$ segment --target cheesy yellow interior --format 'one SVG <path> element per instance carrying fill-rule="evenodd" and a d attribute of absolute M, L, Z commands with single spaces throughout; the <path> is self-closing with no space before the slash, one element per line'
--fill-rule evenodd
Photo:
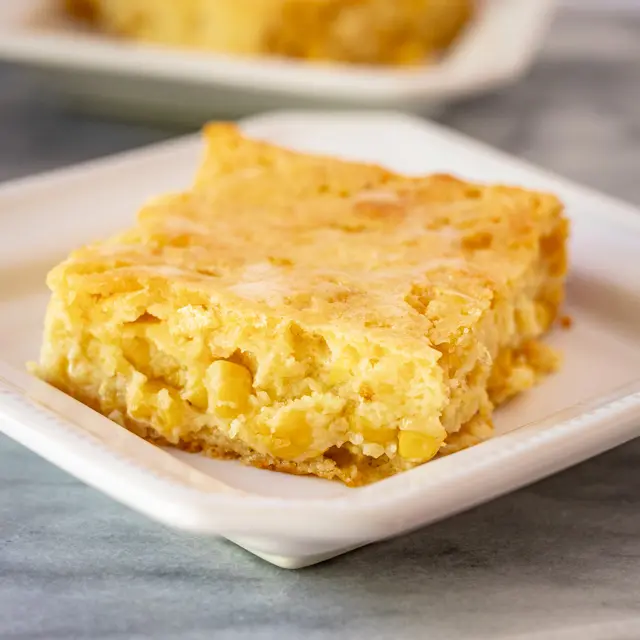
<path fill-rule="evenodd" d="M 401 455 L 410 460 L 424 461 L 436 454 L 447 433 L 439 419 L 448 398 L 437 357 L 418 357 L 352 336 L 337 335 L 326 329 L 320 336 L 288 320 L 256 319 L 253 324 L 234 316 L 233 310 L 213 309 L 187 300 L 153 303 L 158 296 L 132 294 L 130 304 L 125 305 L 122 298 L 112 297 L 75 306 L 74 312 L 55 315 L 49 330 L 56 352 L 44 353 L 44 359 L 62 380 L 72 377 L 75 385 L 82 383 L 83 394 L 102 398 L 101 410 L 115 417 L 124 405 L 131 419 L 153 425 L 170 443 L 217 428 L 234 438 L 238 438 L 259 452 L 290 460 L 305 460 L 349 443 L 351 448 L 373 457 Z M 80 340 L 68 332 L 69 323 L 86 327 Z M 59 347 L 67 342 L 68 351 Z"/>

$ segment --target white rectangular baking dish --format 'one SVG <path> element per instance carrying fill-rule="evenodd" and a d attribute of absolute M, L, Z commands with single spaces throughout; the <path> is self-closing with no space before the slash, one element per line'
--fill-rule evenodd
<path fill-rule="evenodd" d="M 502 494 L 640 435 L 640 214 L 632 207 L 550 175 L 437 126 L 394 113 L 280 113 L 245 121 L 246 132 L 292 147 L 379 162 L 406 173 L 451 172 L 470 179 L 505 182 L 555 191 L 565 200 L 573 226 L 567 312 L 575 319 L 571 330 L 558 329 L 550 338 L 566 355 L 562 371 L 496 413 L 497 435 L 493 440 L 362 489 L 348 489 L 337 483 L 252 469 L 236 463 L 158 449 L 24 372 L 24 362 L 37 357 L 43 313 L 48 296 L 43 282 L 48 269 L 74 247 L 126 227 L 145 198 L 188 185 L 199 156 L 200 140 L 191 137 L 0 187 L 0 359 L 0 429 L 55 464 L 124 503 L 174 528 L 228 537 L 274 563 L 288 568 L 308 565 L 367 543 L 406 532 Z"/>
<path fill-rule="evenodd" d="M 538 51 L 556 0 L 479 0 L 480 8 L 477 18 L 452 50 L 438 63 L 410 69 L 309 64 L 301 61 L 259 58 L 245 59 L 141 45 L 96 33 L 60 16 L 59 0 L 21 0 L 0 2 L 0 60 L 14 61 L 43 72 L 41 79 L 90 109 L 120 113 L 130 117 L 140 116 L 189 123 L 220 115 L 245 115 L 268 109 L 308 107 L 390 108 L 423 113 L 455 98 L 491 90 L 514 81 L 525 73 Z"/>

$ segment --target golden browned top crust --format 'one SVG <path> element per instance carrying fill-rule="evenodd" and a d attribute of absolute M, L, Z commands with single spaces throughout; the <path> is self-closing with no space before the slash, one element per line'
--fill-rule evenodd
<path fill-rule="evenodd" d="M 99 292 L 102 286 L 113 286 L 114 269 L 122 280 L 167 277 L 213 297 L 231 299 L 236 307 L 290 316 L 307 326 L 342 325 L 348 331 L 365 329 L 394 342 L 424 344 L 426 335 L 433 346 L 455 341 L 545 249 L 545 241 L 563 220 L 561 204 L 554 196 L 501 186 L 487 187 L 466 183 L 449 176 L 403 177 L 377 166 L 302 154 L 245 138 L 233 125 L 218 124 L 207 127 L 208 152 L 192 192 L 163 197 L 142 208 L 135 227 L 114 239 L 79 250 L 49 276 L 54 289 L 59 278 L 81 278 L 76 284 Z M 558 264 L 558 275 L 564 273 L 564 264 Z"/>

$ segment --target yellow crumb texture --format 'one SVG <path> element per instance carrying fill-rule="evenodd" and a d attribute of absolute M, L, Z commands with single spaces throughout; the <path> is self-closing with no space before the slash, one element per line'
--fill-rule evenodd
<path fill-rule="evenodd" d="M 104 30 L 133 39 L 172 46 L 244 55 L 276 55 L 313 60 L 399 65 L 420 63 L 446 49 L 456 38 L 473 15 L 475 0 L 64 0 L 68 10 L 74 15 L 91 21 Z"/>
<path fill-rule="evenodd" d="M 352 485 L 371 482 L 482 440 L 490 434 L 493 406 L 530 387 L 556 367 L 556 355 L 537 340 L 554 322 L 563 297 L 568 226 L 560 203 L 554 196 L 510 187 L 473 185 L 448 176 L 405 177 L 376 166 L 302 154 L 246 138 L 232 125 L 214 124 L 206 128 L 207 151 L 191 190 L 158 198 L 140 210 L 135 226 L 118 236 L 78 250 L 49 274 L 50 300 L 39 369 L 42 378 L 150 440 L 216 456 L 235 457 L 256 466 L 338 479 Z"/>

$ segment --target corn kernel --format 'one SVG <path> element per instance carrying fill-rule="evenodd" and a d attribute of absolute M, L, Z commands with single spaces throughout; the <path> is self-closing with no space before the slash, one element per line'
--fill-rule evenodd
<path fill-rule="evenodd" d="M 414 431 L 401 431 L 399 434 L 399 452 L 400 456 L 406 459 L 420 461 L 426 461 L 434 457 L 437 453 L 440 447 L 442 440 L 420 432 Z"/>
<path fill-rule="evenodd" d="M 224 360 L 218 360 L 209 366 L 206 376 L 206 383 L 208 390 L 208 410 L 215 413 L 222 418 L 233 419 L 247 409 L 252 391 L 252 375 L 244 366 Z"/>
<path fill-rule="evenodd" d="M 310 457 L 320 452 L 311 452 L 311 446 L 313 442 L 312 430 L 303 411 L 293 410 L 282 415 L 277 423 L 272 426 L 272 438 L 269 444 L 269 449 L 271 454 L 281 458 L 290 460 L 302 457 Z"/>
<path fill-rule="evenodd" d="M 364 443 L 370 443 L 385 446 L 395 441 L 397 430 L 393 428 L 377 427 L 367 426 L 362 426 L 360 430 L 363 437 Z"/>
<path fill-rule="evenodd" d="M 183 391 L 184 398 L 192 405 L 201 411 L 206 412 L 208 405 L 208 392 L 200 380 L 190 380 Z"/>
<path fill-rule="evenodd" d="M 152 381 L 146 381 L 144 375 L 136 373 L 132 378 L 130 387 L 127 393 L 127 412 L 131 418 L 144 422 L 155 422 L 161 434 L 170 439 L 170 430 L 172 425 L 183 423 L 183 411 L 177 390 L 165 388 L 162 384 Z"/>

